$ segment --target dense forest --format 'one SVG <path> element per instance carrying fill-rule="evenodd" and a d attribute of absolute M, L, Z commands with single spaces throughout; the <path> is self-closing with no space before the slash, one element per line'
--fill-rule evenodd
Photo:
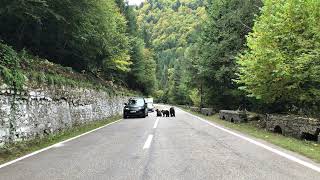
<path fill-rule="evenodd" d="M 168 102 L 181 104 L 185 104 L 191 101 L 189 95 L 189 76 L 184 76 L 190 63 L 188 59 L 193 50 L 197 40 L 200 28 L 200 22 L 202 22 L 205 16 L 204 0 L 148 0 L 139 7 L 138 23 L 146 43 L 147 47 L 153 49 L 157 65 L 156 72 L 157 82 L 156 84 L 157 90 L 154 94 L 159 101 L 167 103 Z"/>
<path fill-rule="evenodd" d="M 251 31 L 254 21 L 255 15 L 259 14 L 262 2 L 258 0 L 234 0 L 226 1 L 218 0 L 206 1 L 200 0 L 196 1 L 188 0 L 149 0 L 139 7 L 139 12 L 138 23 L 140 27 L 147 45 L 154 50 L 157 64 L 157 91 L 154 93 L 159 101 L 180 104 L 193 104 L 199 106 L 214 106 L 217 108 L 235 108 L 242 103 L 246 103 L 245 94 L 239 90 L 236 84 L 233 80 L 236 76 L 236 57 L 238 53 L 246 48 L 245 42 L 246 36 Z"/>
<path fill-rule="evenodd" d="M 33 58 L 32 64 L 41 64 L 46 60 L 81 73 L 95 77 L 108 84 L 115 84 L 142 92 L 145 96 L 152 95 L 159 102 L 209 107 L 230 109 L 245 108 L 251 110 L 267 112 L 289 112 L 316 115 L 320 111 L 320 1 L 316 0 L 161 0 L 148 0 L 137 6 L 130 6 L 123 0 L 1 0 L 0 5 L 0 62 L 1 80 L 16 88 L 22 87 L 26 81 L 26 67 L 32 62 L 24 62 Z"/>
<path fill-rule="evenodd" d="M 154 96 L 163 102 L 212 107 L 219 109 L 223 108 L 230 109 L 245 108 L 251 110 L 267 112 L 288 112 L 315 115 L 319 112 L 320 84 L 319 78 L 320 58 L 320 30 L 320 1 L 314 0 L 214 0 L 201 1 L 181 0 L 148 0 L 138 8 L 139 13 L 138 22 L 147 46 L 154 51 L 157 64 L 156 72 L 157 84 Z"/>
<path fill-rule="evenodd" d="M 153 90 L 155 65 L 152 51 L 146 48 L 138 30 L 137 25 L 136 15 L 133 7 L 129 6 L 122 0 L 8 0 L 1 0 L 0 5 L 0 57 L 1 63 L 0 70 L 2 75 L 2 79 L 8 84 L 17 87 L 17 84 L 23 85 L 25 75 L 21 70 L 25 64 L 31 63 L 21 61 L 35 59 L 35 64 L 41 63 L 45 59 L 65 67 L 70 67 L 74 70 L 86 74 L 88 74 L 111 84 L 115 83 L 136 90 L 138 90 L 145 94 L 150 94 Z"/>

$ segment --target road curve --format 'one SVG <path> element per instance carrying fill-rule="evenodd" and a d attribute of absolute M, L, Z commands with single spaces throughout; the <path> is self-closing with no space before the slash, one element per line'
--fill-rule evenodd
<path fill-rule="evenodd" d="M 157 118 L 154 113 L 145 118 L 126 119 L 81 137 L 22 160 L 0 169 L 0 180 L 41 180 L 45 179 L 56 180 L 68 179 L 73 180 L 104 180 L 108 179 L 113 180 L 163 180 L 202 180 L 221 179 L 225 180 L 236 179 L 250 180 L 254 179 L 265 180 L 320 180 L 320 173 L 281 156 L 208 124 L 181 110 L 176 109 L 176 118 L 166 117 Z M 264 142 L 266 145 L 320 167 L 308 159 Z"/>

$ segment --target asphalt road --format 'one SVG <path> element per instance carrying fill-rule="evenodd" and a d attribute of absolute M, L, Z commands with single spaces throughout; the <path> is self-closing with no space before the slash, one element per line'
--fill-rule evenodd
<path fill-rule="evenodd" d="M 200 179 L 207 180 L 217 180 L 221 179 L 230 180 L 238 179 L 249 180 L 255 179 L 260 180 L 320 180 L 320 173 L 240 138 L 208 124 L 176 108 L 176 118 L 155 117 L 154 113 L 145 118 L 126 119 L 81 137 L 22 160 L 0 169 L 0 180 L 56 180 L 60 179 L 83 180 L 115 180 L 119 179 L 128 180 L 145 180 L 149 179 L 160 180 L 196 180 Z M 305 158 L 267 143 L 262 142 L 266 145 L 308 162 L 312 162 Z"/>

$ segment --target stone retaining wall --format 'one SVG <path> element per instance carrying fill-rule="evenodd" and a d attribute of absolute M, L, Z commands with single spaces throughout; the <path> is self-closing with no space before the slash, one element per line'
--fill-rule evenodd
<path fill-rule="evenodd" d="M 190 107 L 190 110 L 196 112 L 200 113 L 201 111 L 199 107 Z"/>
<path fill-rule="evenodd" d="M 283 135 L 290 136 L 298 138 L 304 138 L 308 139 L 317 140 L 320 142 L 320 120 L 314 119 L 312 118 L 302 117 L 291 115 L 286 115 L 268 114 L 267 117 L 266 121 L 266 125 L 268 130 L 283 134 Z"/>
<path fill-rule="evenodd" d="M 241 111 L 224 110 L 220 110 L 219 114 L 219 118 L 223 120 L 225 120 L 236 123 L 246 122 L 247 120 L 247 116 L 245 112 Z"/>
<path fill-rule="evenodd" d="M 0 145 L 9 142 L 20 141 L 33 138 L 38 137 L 57 132 L 75 125 L 86 123 L 92 121 L 101 120 L 116 115 L 121 114 L 124 102 L 128 99 L 123 96 L 110 96 L 107 92 L 87 89 L 63 87 L 62 88 L 48 87 L 50 88 L 33 89 L 22 92 L 15 93 L 10 90 L 0 88 Z"/>
<path fill-rule="evenodd" d="M 210 116 L 214 114 L 214 112 L 213 108 L 201 108 L 201 112 L 203 115 Z"/>

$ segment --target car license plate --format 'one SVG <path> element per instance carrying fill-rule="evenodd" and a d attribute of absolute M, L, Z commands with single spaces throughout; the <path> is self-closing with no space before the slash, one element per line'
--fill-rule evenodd
<path fill-rule="evenodd" d="M 130 113 L 136 113 L 136 111 L 130 111 Z"/>

